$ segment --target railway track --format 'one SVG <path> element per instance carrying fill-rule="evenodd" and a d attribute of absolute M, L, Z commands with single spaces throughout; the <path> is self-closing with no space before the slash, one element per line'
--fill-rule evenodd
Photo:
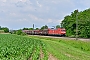
<path fill-rule="evenodd" d="M 64 39 L 69 40 L 76 40 L 76 38 L 65 37 L 53 36 L 48 36 L 36 35 L 32 35 L 34 36 L 45 37 L 56 38 Z M 85 41 L 90 41 L 90 39 L 80 38 L 78 38 L 78 40 Z M 30 36 L 31 36 L 31 35 L 30 34 Z"/>

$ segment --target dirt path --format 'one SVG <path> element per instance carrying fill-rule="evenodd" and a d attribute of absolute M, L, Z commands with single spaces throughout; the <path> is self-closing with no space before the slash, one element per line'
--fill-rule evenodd
<path fill-rule="evenodd" d="M 59 60 L 56 58 L 51 54 L 49 54 L 48 60 Z"/>
<path fill-rule="evenodd" d="M 49 54 L 48 59 L 49 60 L 59 60 L 52 55 L 53 54 L 48 53 Z M 43 58 L 44 58 L 44 55 L 41 48 L 40 53 L 40 59 L 39 60 Z"/>
<path fill-rule="evenodd" d="M 44 55 L 42 49 L 40 51 L 40 55 L 39 60 L 43 59 L 44 57 Z"/>

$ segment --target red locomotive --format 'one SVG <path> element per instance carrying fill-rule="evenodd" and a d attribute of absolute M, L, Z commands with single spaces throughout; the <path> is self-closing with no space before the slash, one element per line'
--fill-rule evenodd
<path fill-rule="evenodd" d="M 65 36 L 66 32 L 64 28 L 59 28 L 57 29 L 50 29 L 38 30 L 23 30 L 23 32 L 27 33 L 25 34 L 36 35 L 56 35 L 61 36 Z"/>

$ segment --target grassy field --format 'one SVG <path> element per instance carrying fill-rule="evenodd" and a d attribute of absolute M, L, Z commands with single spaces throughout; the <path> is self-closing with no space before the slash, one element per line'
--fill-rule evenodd
<path fill-rule="evenodd" d="M 6 34 L 0 34 L 0 60 L 48 60 L 48 54 L 47 53 L 45 44 L 41 41 L 36 39 L 25 37 L 16 35 Z M 41 56 L 41 53 L 42 51 L 44 56 L 43 57 L 39 57 Z"/>
<path fill-rule="evenodd" d="M 52 54 L 54 55 L 52 56 L 56 56 L 54 57 L 58 58 L 58 60 L 90 60 L 90 42 L 81 41 L 71 40 L 67 40 L 52 38 L 41 37 L 33 36 L 29 36 L 32 38 L 38 39 L 44 41 L 47 46 L 47 51 Z"/>
<path fill-rule="evenodd" d="M 58 59 L 59 60 L 90 60 L 90 42 L 79 41 L 77 40 L 78 41 L 72 40 L 67 40 L 55 38 L 48 38 L 36 36 L 22 36 L 7 34 L 0 34 L 0 60 L 49 60 L 47 59 L 52 60 L 54 58 Z M 49 54 L 51 54 L 53 56 L 52 59 L 49 59 Z"/>

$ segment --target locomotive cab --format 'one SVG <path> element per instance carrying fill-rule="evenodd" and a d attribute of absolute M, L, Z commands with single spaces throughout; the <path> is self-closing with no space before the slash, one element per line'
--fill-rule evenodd
<path fill-rule="evenodd" d="M 63 28 L 60 29 L 61 31 L 60 30 L 61 36 L 65 36 L 66 32 L 67 31 Z"/>

